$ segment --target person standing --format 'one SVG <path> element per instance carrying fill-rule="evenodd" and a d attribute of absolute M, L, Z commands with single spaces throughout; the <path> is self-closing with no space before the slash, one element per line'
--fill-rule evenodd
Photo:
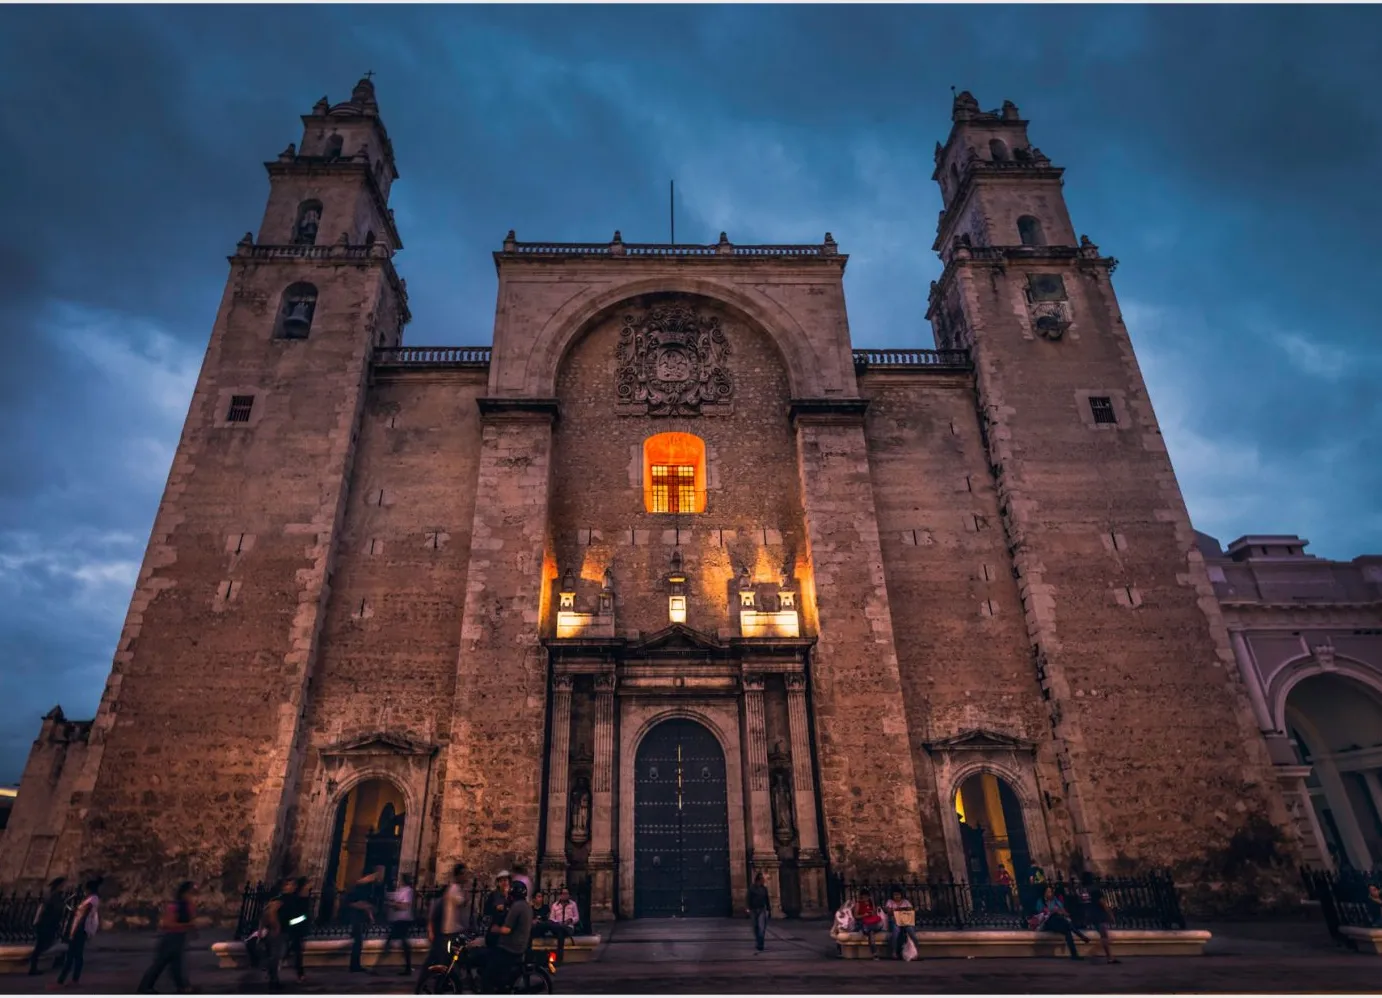
<path fill-rule="evenodd" d="M 382 879 L 382 868 L 378 867 L 361 878 L 346 896 L 345 903 L 347 915 L 350 921 L 352 943 L 349 971 L 354 972 L 365 972 L 361 962 L 364 937 L 370 924 L 374 921 L 375 903 L 378 887 Z"/>
<path fill-rule="evenodd" d="M 154 987 L 165 969 L 170 969 L 174 983 L 180 993 L 190 993 L 185 967 L 186 944 L 194 928 L 196 889 L 193 881 L 185 881 L 178 887 L 173 900 L 164 907 L 160 924 L 161 935 L 158 942 L 154 959 L 139 983 L 137 990 L 140 994 L 154 993 Z"/>
<path fill-rule="evenodd" d="M 770 900 L 762 872 L 755 873 L 753 884 L 748 889 L 747 900 L 748 904 L 747 911 L 753 921 L 756 948 L 756 952 L 764 952 L 767 927 L 770 915 Z"/>
<path fill-rule="evenodd" d="M 35 927 L 36 943 L 30 958 L 29 975 L 36 975 L 40 973 L 38 963 L 43 954 L 51 948 L 61 934 L 66 902 L 64 887 L 66 882 L 62 876 L 49 881 L 47 894 L 43 899 L 35 918 Z"/>
<path fill-rule="evenodd" d="M 382 967 L 396 940 L 401 942 L 405 965 L 402 976 L 412 976 L 412 968 L 410 942 L 414 918 L 415 895 L 412 876 L 406 874 L 401 877 L 400 885 L 386 895 L 386 916 L 389 932 L 378 962 Z"/>
<path fill-rule="evenodd" d="M 495 886 L 486 899 L 482 917 L 486 923 L 485 938 L 485 947 L 492 953 L 496 950 L 507 914 L 509 904 L 510 884 L 510 874 L 506 869 L 496 877 Z"/>
<path fill-rule="evenodd" d="M 304 959 L 304 945 L 310 931 L 311 902 L 308 877 L 298 877 L 291 885 L 291 890 L 285 889 L 282 899 L 280 916 L 284 943 L 283 960 L 292 955 L 298 984 L 305 980 Z"/>
<path fill-rule="evenodd" d="M 521 883 L 512 884 L 502 924 L 497 928 L 495 946 L 486 962 L 484 977 L 486 991 L 491 993 L 504 987 L 521 967 L 523 959 L 531 943 L 532 910 L 528 903 L 526 886 Z"/>
<path fill-rule="evenodd" d="M 265 967 L 271 988 L 277 990 L 280 986 L 280 968 L 289 938 L 287 920 L 292 910 L 296 884 L 290 879 L 285 879 L 280 886 L 280 891 L 267 902 L 261 917 L 262 940 Z"/>
<path fill-rule="evenodd" d="M 919 946 L 915 925 L 915 909 L 900 889 L 894 888 L 890 900 L 884 904 L 892 924 L 892 954 L 895 959 L 902 959 L 905 942 L 909 938 L 919 957 Z"/>
<path fill-rule="evenodd" d="M 74 985 L 78 984 L 84 967 L 84 951 L 88 940 L 96 935 L 100 928 L 100 904 L 99 891 L 104 879 L 99 877 L 88 880 L 85 886 L 86 898 L 77 906 L 70 923 L 68 947 L 57 981 L 57 986 L 63 986 L 70 974 Z"/>

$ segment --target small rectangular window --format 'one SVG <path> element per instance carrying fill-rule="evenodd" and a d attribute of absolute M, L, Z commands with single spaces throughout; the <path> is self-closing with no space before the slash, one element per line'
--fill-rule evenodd
<path fill-rule="evenodd" d="M 1111 398 L 1107 397 L 1090 397 L 1089 402 L 1095 424 L 1117 424 L 1116 414 L 1113 408 Z"/>
<path fill-rule="evenodd" d="M 696 508 L 695 483 L 695 467 L 684 465 L 655 465 L 651 467 L 652 512 L 659 513 L 694 512 Z"/>
<path fill-rule="evenodd" d="M 253 395 L 238 395 L 232 396 L 226 418 L 226 422 L 239 423 L 249 422 L 254 399 Z"/>

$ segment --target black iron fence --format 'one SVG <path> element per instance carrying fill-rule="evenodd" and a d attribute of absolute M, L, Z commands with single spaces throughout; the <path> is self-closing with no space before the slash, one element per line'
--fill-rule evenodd
<path fill-rule="evenodd" d="M 1353 869 L 1331 871 L 1302 868 L 1301 873 L 1307 899 L 1320 903 L 1321 911 L 1331 936 L 1341 943 L 1353 945 L 1340 931 L 1345 927 L 1369 927 L 1382 928 L 1382 870 L 1361 871 Z M 1377 897 L 1370 897 L 1370 888 L 1378 888 Z"/>
<path fill-rule="evenodd" d="M 311 938 L 344 938 L 352 935 L 352 918 L 344 894 L 330 891 L 324 896 L 315 890 L 308 894 L 310 927 L 308 933 Z M 235 933 L 235 939 L 243 939 L 261 927 L 265 908 L 280 892 L 280 886 L 262 883 L 246 885 Z M 484 903 L 490 888 L 475 877 L 463 888 L 464 930 L 474 930 L 480 926 Z M 433 905 L 447 889 L 447 885 L 430 885 L 416 889 L 411 920 L 415 934 L 425 934 L 427 919 Z M 386 937 L 390 929 L 384 910 L 384 893 L 381 889 L 372 900 L 372 920 L 365 925 L 365 937 Z M 577 934 L 588 934 L 590 930 L 589 900 L 591 887 L 588 882 L 574 885 L 570 893 L 577 902 L 580 917 Z M 553 894 L 545 899 L 549 904 L 557 896 Z"/>
<path fill-rule="evenodd" d="M 41 895 L 11 893 L 7 895 L 0 894 L 0 944 L 21 944 L 36 942 L 36 926 L 38 914 L 44 902 Z M 77 892 L 70 892 L 64 896 L 64 922 L 68 919 L 78 903 Z M 59 931 L 66 932 L 67 926 L 62 924 Z"/>
<path fill-rule="evenodd" d="M 916 911 L 915 923 L 918 930 L 1026 929 L 1048 886 L 1059 897 L 1078 925 L 1093 916 L 1083 911 L 1080 897 L 1083 886 L 1076 877 L 1023 885 L 971 884 L 959 881 L 847 881 L 835 878 L 830 894 L 832 909 L 856 901 L 866 890 L 879 908 L 899 890 Z M 1183 929 L 1187 926 L 1171 874 L 1158 872 L 1136 877 L 1097 877 L 1089 887 L 1097 888 L 1113 912 L 1116 927 L 1138 929 Z"/>

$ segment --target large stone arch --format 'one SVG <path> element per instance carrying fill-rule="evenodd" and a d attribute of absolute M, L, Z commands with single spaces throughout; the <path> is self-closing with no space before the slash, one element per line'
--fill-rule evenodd
<path fill-rule="evenodd" d="M 1268 686 L 1267 698 L 1272 714 L 1272 721 L 1276 731 L 1285 731 L 1287 702 L 1292 689 L 1308 678 L 1325 674 L 1334 674 L 1356 681 L 1378 696 L 1382 701 L 1382 675 L 1376 668 L 1357 660 L 1343 656 L 1331 655 L 1327 664 L 1321 661 L 1315 652 L 1292 659 L 1275 672 Z"/>
<path fill-rule="evenodd" d="M 557 376 L 565 355 L 588 328 L 629 299 L 656 293 L 699 295 L 737 312 L 760 328 L 775 344 L 786 369 L 794 398 L 822 397 L 831 388 L 831 394 L 856 395 L 852 366 L 836 357 L 822 357 L 814 348 L 809 337 L 792 313 L 758 290 L 714 277 L 669 274 L 589 287 L 570 298 L 551 316 L 532 341 L 525 358 L 504 356 L 494 368 L 490 387 L 492 394 L 520 393 L 529 397 L 553 398 Z M 521 379 L 504 369 L 511 365 L 522 370 Z"/>

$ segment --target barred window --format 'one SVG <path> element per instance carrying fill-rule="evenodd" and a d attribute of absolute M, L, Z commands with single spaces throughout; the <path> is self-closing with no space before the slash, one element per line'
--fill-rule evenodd
<path fill-rule="evenodd" d="M 658 514 L 700 514 L 706 509 L 706 450 L 704 441 L 692 434 L 681 432 L 666 432 L 647 438 L 643 446 L 643 489 L 646 512 Z"/>
<path fill-rule="evenodd" d="M 232 396 L 226 418 L 227 422 L 238 423 L 249 422 L 255 396 L 249 395 Z"/>
<path fill-rule="evenodd" d="M 694 512 L 696 508 L 695 467 L 691 465 L 653 465 L 651 469 L 652 503 L 652 512 L 661 513 Z"/>
<path fill-rule="evenodd" d="M 1107 397 L 1090 397 L 1089 402 L 1095 424 L 1117 424 L 1116 414 L 1113 408 L 1111 398 Z"/>

